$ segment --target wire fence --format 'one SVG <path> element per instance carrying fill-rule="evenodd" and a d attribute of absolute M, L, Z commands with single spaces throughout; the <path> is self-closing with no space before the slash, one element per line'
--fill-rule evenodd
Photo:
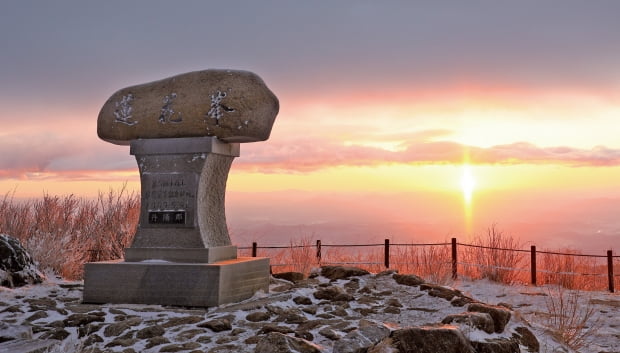
<path fill-rule="evenodd" d="M 609 250 L 603 255 L 585 254 L 573 252 L 539 251 L 534 245 L 527 249 L 519 249 L 460 243 L 453 237 L 450 242 L 409 244 L 403 243 L 390 243 L 389 239 L 385 239 L 384 243 L 358 244 L 323 244 L 320 239 L 313 243 L 306 240 L 299 244 L 260 246 L 255 242 L 249 247 L 238 247 L 239 256 L 270 257 L 273 272 L 293 271 L 307 273 L 314 267 L 326 265 L 338 265 L 357 266 L 376 273 L 390 268 L 403 273 L 414 273 L 438 283 L 445 283 L 461 276 L 471 278 L 486 278 L 490 280 L 505 283 L 529 283 L 536 285 L 551 283 L 559 284 L 567 288 L 598 290 L 606 289 L 613 293 L 620 282 L 620 257 Z"/>

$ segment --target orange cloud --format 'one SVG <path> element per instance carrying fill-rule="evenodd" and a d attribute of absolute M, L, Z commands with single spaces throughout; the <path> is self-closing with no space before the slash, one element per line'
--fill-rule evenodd
<path fill-rule="evenodd" d="M 465 152 L 469 155 L 470 164 L 499 164 L 506 165 L 529 164 L 554 164 L 575 167 L 587 166 L 594 167 L 620 165 L 620 150 L 601 146 L 590 149 L 582 149 L 562 146 L 554 147 L 540 147 L 530 143 L 524 142 L 493 146 L 486 148 L 470 146 L 449 141 L 436 141 L 416 140 L 403 143 L 401 150 L 393 151 L 375 147 L 360 145 L 345 145 L 333 141 L 298 140 L 288 143 L 273 143 L 254 148 L 249 154 L 242 151 L 242 158 L 237 159 L 233 168 L 268 173 L 309 172 L 331 167 L 344 166 L 366 166 L 392 164 L 462 164 Z"/>

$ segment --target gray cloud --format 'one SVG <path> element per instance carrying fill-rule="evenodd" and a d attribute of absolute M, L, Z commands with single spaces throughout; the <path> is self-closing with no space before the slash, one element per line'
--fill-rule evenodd
<path fill-rule="evenodd" d="M 100 103 L 117 88 L 182 72 L 213 67 L 230 67 L 256 71 L 278 92 L 300 95 L 319 92 L 330 94 L 350 89 L 384 92 L 414 87 L 441 87 L 454 82 L 488 82 L 514 86 L 617 87 L 618 78 L 616 67 L 620 59 L 620 46 L 614 45 L 620 32 L 620 2 L 603 0 L 594 2 L 568 0 L 503 2 L 491 1 L 385 2 L 351 1 L 295 2 L 271 0 L 257 2 L 237 1 L 206 2 L 188 1 L 181 6 L 171 6 L 168 1 L 137 0 L 128 3 L 64 1 L 60 3 L 19 1 L 4 4 L 0 17 L 0 40 L 2 49 L 0 102 L 4 105 L 37 101 L 52 104 Z"/>

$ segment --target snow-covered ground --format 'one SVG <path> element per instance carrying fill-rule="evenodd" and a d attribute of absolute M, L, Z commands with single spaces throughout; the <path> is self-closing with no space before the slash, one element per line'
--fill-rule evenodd
<path fill-rule="evenodd" d="M 416 287 L 397 284 L 389 274 L 356 277 L 332 281 L 321 276 L 295 284 L 286 281 L 273 279 L 268 293 L 258 293 L 252 298 L 240 303 L 211 308 L 177 308 L 148 305 L 109 304 L 103 305 L 82 304 L 82 283 L 50 278 L 42 284 L 12 289 L 0 288 L 0 319 L 10 327 L 32 326 L 35 338 L 63 338 L 57 352 L 80 351 L 80 347 L 95 347 L 100 352 L 253 352 L 259 339 L 267 332 L 274 331 L 302 337 L 316 344 L 322 352 L 332 352 L 339 341 L 365 321 L 385 326 L 390 329 L 439 323 L 446 316 L 463 312 L 465 308 L 452 305 L 444 299 L 432 296 Z M 528 326 L 539 340 L 541 353 L 562 352 L 574 352 L 562 344 L 549 326 L 549 305 L 563 297 L 568 302 L 574 292 L 566 291 L 557 292 L 556 287 L 508 286 L 482 280 L 477 281 L 459 280 L 451 285 L 474 299 L 493 305 L 502 303 L 515 309 L 503 337 L 509 337 L 516 327 Z M 577 352 L 587 353 L 620 352 L 620 295 L 603 292 L 579 292 L 577 297 L 579 301 L 577 316 L 584 309 L 593 308 L 594 315 L 585 330 L 587 343 Z M 355 299 L 344 304 L 316 298 L 317 290 L 338 286 L 345 293 L 352 293 Z M 482 340 L 502 335 L 489 334 L 477 329 L 460 327 L 470 340 Z"/>
<path fill-rule="evenodd" d="M 545 352 L 544 346 L 554 347 L 554 334 L 549 326 L 550 316 L 550 308 L 560 306 L 560 295 L 563 300 L 566 313 L 574 312 L 578 317 L 585 315 L 588 310 L 592 312 L 591 319 L 586 323 L 587 327 L 582 330 L 585 340 L 584 346 L 577 351 L 583 353 L 620 352 L 620 294 L 600 291 L 573 291 L 562 289 L 555 285 L 549 285 L 536 287 L 527 285 L 504 285 L 486 280 L 480 280 L 472 281 L 460 280 L 453 283 L 454 287 L 459 289 L 480 301 L 491 304 L 504 303 L 510 304 L 518 316 L 532 325 L 535 333 L 541 342 L 541 352 Z M 576 308 L 571 304 L 576 303 Z"/>

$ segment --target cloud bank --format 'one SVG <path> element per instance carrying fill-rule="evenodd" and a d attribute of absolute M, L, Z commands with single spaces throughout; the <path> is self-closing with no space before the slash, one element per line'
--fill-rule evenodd
<path fill-rule="evenodd" d="M 344 166 L 372 166 L 390 164 L 422 165 L 427 164 L 462 164 L 466 158 L 471 164 L 486 165 L 508 165 L 529 164 L 533 165 L 552 164 L 573 167 L 599 167 L 620 165 L 620 149 L 613 149 L 602 146 L 586 149 L 561 146 L 555 147 L 542 147 L 526 142 L 519 142 L 493 146 L 486 148 L 471 146 L 449 141 L 414 141 L 403 143 L 401 150 L 392 151 L 376 147 L 357 145 L 348 146 L 335 142 L 311 140 L 304 140 L 283 144 L 272 143 L 253 150 L 235 162 L 235 168 L 267 173 L 296 172 L 311 172 L 326 168 Z"/>

